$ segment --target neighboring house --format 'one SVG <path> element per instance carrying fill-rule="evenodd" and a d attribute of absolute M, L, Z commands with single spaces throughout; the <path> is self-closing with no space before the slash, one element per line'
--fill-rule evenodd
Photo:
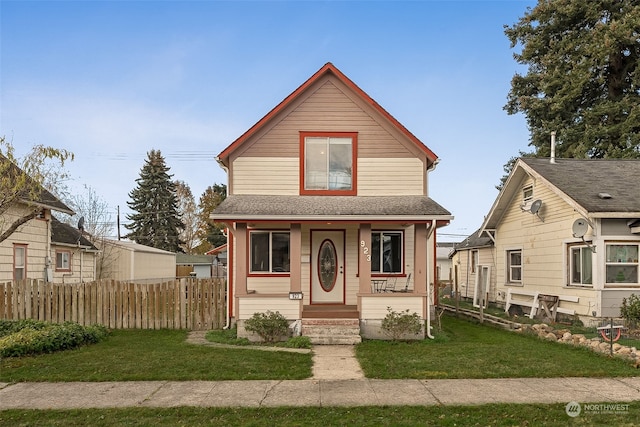
<path fill-rule="evenodd" d="M 438 279 L 440 287 L 448 285 L 452 282 L 453 276 L 452 262 L 449 256 L 454 247 L 455 243 L 451 242 L 436 242 L 436 276 Z"/>
<path fill-rule="evenodd" d="M 526 313 L 532 313 L 527 303 L 518 302 L 515 298 L 533 299 L 534 308 L 538 307 L 539 294 L 550 295 L 559 299 L 558 312 L 577 316 L 590 323 L 595 323 L 597 317 L 619 317 L 622 299 L 634 293 L 640 294 L 639 260 L 640 242 L 640 160 L 622 159 L 606 159 L 596 160 L 521 158 L 516 162 L 510 175 L 481 227 L 481 236 L 490 237 L 494 242 L 494 260 L 486 260 L 486 265 L 495 270 L 495 281 L 489 290 L 489 298 L 509 307 L 515 305 L 524 306 Z M 485 265 L 485 260 L 479 260 L 478 265 Z"/>
<path fill-rule="evenodd" d="M 67 224 L 61 222 L 52 216 L 51 219 L 51 253 L 50 257 L 52 261 L 53 282 L 58 283 L 78 283 L 89 282 L 95 280 L 96 266 L 96 259 L 97 249 L 87 238 L 83 236 L 81 230 Z"/>
<path fill-rule="evenodd" d="M 212 273 L 214 277 L 226 277 L 227 255 L 227 243 L 216 247 L 205 253 L 206 255 L 210 255 L 214 257 L 213 264 L 213 271 Z"/>
<path fill-rule="evenodd" d="M 199 278 L 208 278 L 212 277 L 212 274 L 215 257 L 207 255 L 194 255 L 178 253 L 176 255 L 176 276 L 178 277 L 193 276 Z"/>
<path fill-rule="evenodd" d="M 36 200 L 24 199 L 4 212 L 0 216 L 0 232 L 4 231 L 17 219 L 32 211 L 34 207 L 40 209 L 39 215 L 23 224 L 5 240 L 0 243 L 0 280 L 5 281 L 29 279 L 36 279 L 52 281 L 54 276 L 53 272 L 55 267 L 54 262 L 51 257 L 52 251 L 51 229 L 52 219 L 51 211 L 55 211 L 71 215 L 75 212 L 45 189 L 41 189 Z"/>
<path fill-rule="evenodd" d="M 479 306 L 479 300 L 483 287 L 486 291 L 485 296 L 485 306 L 488 301 L 495 301 L 495 298 L 489 297 L 496 294 L 495 287 L 495 272 L 496 274 L 494 247 L 493 241 L 487 233 L 481 233 L 481 230 L 477 230 L 461 242 L 455 245 L 449 256 L 451 259 L 454 269 L 453 282 L 453 291 L 455 295 L 455 284 L 457 280 L 458 295 L 463 298 L 473 299 L 474 305 Z"/>
<path fill-rule="evenodd" d="M 245 336 L 244 322 L 258 312 L 278 311 L 290 321 L 294 330 L 319 343 L 357 342 L 361 337 L 381 337 L 380 326 L 389 309 L 414 312 L 427 322 L 426 335 L 431 336 L 429 322 L 434 291 L 436 257 L 435 250 L 436 229 L 449 223 L 452 215 L 428 196 L 429 174 L 439 161 L 435 154 L 332 64 L 328 63 L 218 155 L 217 161 L 228 174 L 228 195 L 211 216 L 213 221 L 225 223 L 228 228 L 228 274 L 230 314 L 238 326 L 238 335 Z M 375 292 L 393 286 L 406 292 Z M 348 339 L 346 329 L 356 329 Z"/>
<path fill-rule="evenodd" d="M 176 254 L 174 253 L 129 241 L 124 241 L 104 240 L 100 250 L 105 253 L 102 263 L 103 263 L 101 277 L 103 279 L 110 279 L 141 282 L 162 279 L 174 279 L 176 276 Z"/>

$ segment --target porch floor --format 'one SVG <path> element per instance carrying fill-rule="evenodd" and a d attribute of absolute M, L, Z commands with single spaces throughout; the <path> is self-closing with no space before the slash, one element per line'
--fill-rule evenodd
<path fill-rule="evenodd" d="M 311 319 L 359 319 L 360 316 L 356 305 L 332 304 L 322 304 L 318 305 L 303 305 L 302 318 Z"/>

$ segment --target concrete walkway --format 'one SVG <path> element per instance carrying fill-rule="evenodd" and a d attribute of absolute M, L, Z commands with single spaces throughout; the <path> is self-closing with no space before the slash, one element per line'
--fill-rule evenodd
<path fill-rule="evenodd" d="M 29 408 L 40 409 L 52 409 L 191 406 L 200 407 L 352 406 L 411 405 L 427 406 L 440 405 L 478 405 L 490 403 L 609 403 L 621 403 L 640 400 L 640 377 L 623 378 L 477 379 L 391 380 L 366 379 L 355 357 L 353 346 L 314 346 L 313 351 L 313 378 L 305 380 L 213 381 L 184 381 L 101 382 L 29 383 L 0 383 L 0 410 Z M 188 337 L 193 344 L 214 345 L 196 334 Z M 274 351 L 265 347 L 253 347 L 265 351 Z M 280 351 L 310 351 L 289 349 Z"/>

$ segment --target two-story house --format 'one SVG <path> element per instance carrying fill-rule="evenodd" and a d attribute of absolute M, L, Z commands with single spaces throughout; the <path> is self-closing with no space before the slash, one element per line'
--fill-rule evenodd
<path fill-rule="evenodd" d="M 289 320 L 295 330 L 319 343 L 357 342 L 361 337 L 381 337 L 380 325 L 390 309 L 397 312 L 408 310 L 419 314 L 426 324 L 424 334 L 430 336 L 430 305 L 433 301 L 436 263 L 436 230 L 450 222 L 452 215 L 428 196 L 429 173 L 437 166 L 438 158 L 432 151 L 331 63 L 327 63 L 253 126 L 220 153 L 217 160 L 228 176 L 228 195 L 210 217 L 228 226 L 228 280 L 229 316 L 237 323 L 239 336 L 247 335 L 243 323 L 257 312 L 278 311 Z"/>

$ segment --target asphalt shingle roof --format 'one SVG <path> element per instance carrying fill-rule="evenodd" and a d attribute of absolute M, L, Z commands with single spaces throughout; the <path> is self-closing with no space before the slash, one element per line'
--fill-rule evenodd
<path fill-rule="evenodd" d="M 214 210 L 213 218 L 230 219 L 234 216 L 245 217 L 255 216 L 262 217 L 305 217 L 316 216 L 329 217 L 352 216 L 383 217 L 414 216 L 451 216 L 450 212 L 428 197 L 424 196 L 300 196 L 278 195 L 230 195 Z"/>
<path fill-rule="evenodd" d="M 51 237 L 52 243 L 57 244 L 78 245 L 78 243 L 83 247 L 87 247 L 93 250 L 98 250 L 88 239 L 81 235 L 80 231 L 69 225 L 61 222 L 54 217 L 52 217 L 51 224 Z"/>
<path fill-rule="evenodd" d="M 574 200 L 588 211 L 593 213 L 602 212 L 612 212 L 629 213 L 640 212 L 640 159 L 556 159 L 555 163 L 551 163 L 549 158 L 520 158 L 524 163 Z M 602 192 L 612 196 L 607 199 L 599 196 Z"/>

